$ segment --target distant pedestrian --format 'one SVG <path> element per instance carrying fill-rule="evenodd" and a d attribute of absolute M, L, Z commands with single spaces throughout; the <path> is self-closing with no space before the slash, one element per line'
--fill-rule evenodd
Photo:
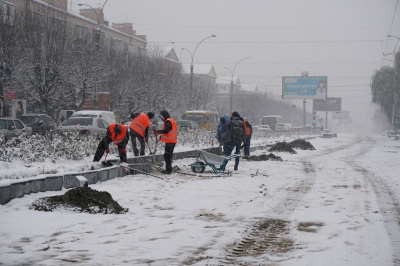
<path fill-rule="evenodd" d="M 109 153 L 109 144 L 112 142 L 118 146 L 119 156 L 122 162 L 127 163 L 126 146 L 129 140 L 129 136 L 128 132 L 127 127 L 122 124 L 111 124 L 108 128 L 105 136 L 99 144 L 95 154 L 93 162 L 99 162 L 102 156 L 103 156 L 104 152 Z"/>
<path fill-rule="evenodd" d="M 240 156 L 240 151 L 242 143 L 244 143 L 246 139 L 245 130 L 244 124 L 238 112 L 234 111 L 227 126 L 227 131 L 228 129 L 230 134 L 228 148 L 226 155 L 231 155 L 232 152 L 235 147 L 235 154 L 239 154 Z M 239 157 L 235 158 L 235 163 L 234 170 L 238 170 L 239 161 Z"/>
<path fill-rule="evenodd" d="M 176 122 L 176 121 L 171 118 L 169 113 L 165 110 L 162 110 L 160 113 L 162 119 L 164 123 L 162 130 L 154 130 L 154 134 L 156 135 L 161 134 L 160 138 L 163 143 L 164 141 L 165 145 L 164 158 L 166 166 L 166 170 L 165 170 L 160 173 L 167 174 L 171 174 L 172 172 L 172 161 L 173 153 L 175 146 L 178 141 L 178 126 Z"/>
<path fill-rule="evenodd" d="M 219 146 L 223 146 L 223 149 L 225 153 L 226 151 L 226 147 L 229 140 L 229 135 L 227 131 L 227 125 L 229 122 L 229 117 L 226 115 L 224 115 L 224 116 L 220 118 L 220 122 L 218 123 L 216 132 L 216 137 L 219 143 Z"/>
<path fill-rule="evenodd" d="M 135 156 L 141 156 L 145 155 L 145 147 L 147 143 L 148 145 L 148 132 L 151 122 L 150 120 L 154 118 L 154 113 L 150 112 L 146 113 L 140 113 L 138 114 L 136 113 L 131 116 L 133 119 L 131 123 L 130 124 L 130 133 L 133 150 Z M 138 150 L 136 140 L 137 138 L 140 144 L 140 155 Z"/>
<path fill-rule="evenodd" d="M 228 147 L 230 139 L 230 133 L 227 126 L 230 120 L 228 116 L 226 115 L 223 116 L 223 117 L 225 121 L 222 126 L 221 131 L 221 137 L 223 145 L 223 153 L 226 155 L 228 151 Z"/>
<path fill-rule="evenodd" d="M 252 125 L 245 119 L 243 119 L 243 121 L 245 129 L 245 134 L 246 136 L 244 144 L 244 156 L 250 156 L 250 145 L 252 133 Z"/>

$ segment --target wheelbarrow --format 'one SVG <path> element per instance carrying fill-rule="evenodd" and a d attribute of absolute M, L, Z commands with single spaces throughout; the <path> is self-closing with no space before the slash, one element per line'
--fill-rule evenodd
<path fill-rule="evenodd" d="M 214 173 L 217 174 L 221 173 L 225 174 L 226 166 L 229 161 L 238 157 L 240 157 L 240 154 L 234 154 L 226 157 L 217 155 L 215 154 L 200 150 L 198 150 L 198 155 L 196 159 L 196 162 L 190 165 L 193 172 L 196 173 L 202 173 L 206 170 L 204 169 L 208 166 L 211 167 Z M 226 174 L 230 174 L 229 170 Z"/>

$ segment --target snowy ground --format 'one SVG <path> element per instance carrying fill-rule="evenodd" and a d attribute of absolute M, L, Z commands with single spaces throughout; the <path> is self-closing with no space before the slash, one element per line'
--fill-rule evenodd
<path fill-rule="evenodd" d="M 238 171 L 231 176 L 216 176 L 210 172 L 197 176 L 183 174 L 163 175 L 164 180 L 142 175 L 128 176 L 90 186 L 95 190 L 110 192 L 114 199 L 124 208 L 129 208 L 129 213 L 118 215 L 99 215 L 65 212 L 48 213 L 29 210 L 30 204 L 37 198 L 65 193 L 65 191 L 30 194 L 0 206 L 0 265 L 235 265 L 400 265 L 400 182 L 399 175 L 400 143 L 380 136 L 360 136 L 339 134 L 338 138 L 309 140 L 317 150 L 311 151 L 297 150 L 298 154 L 273 152 L 284 160 L 258 162 L 241 160 Z M 193 159 L 183 159 L 173 163 L 188 172 Z M 228 169 L 233 171 L 233 163 L 229 162 Z M 263 153 L 259 151 L 252 155 Z"/>

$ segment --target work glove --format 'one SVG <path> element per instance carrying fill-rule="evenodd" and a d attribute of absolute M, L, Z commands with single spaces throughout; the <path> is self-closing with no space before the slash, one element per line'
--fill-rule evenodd
<path fill-rule="evenodd" d="M 126 152 L 126 148 L 121 148 L 120 150 L 121 154 L 126 154 L 127 150 Z"/>
<path fill-rule="evenodd" d="M 109 148 L 106 148 L 105 151 L 107 154 L 111 151 L 110 150 Z"/>

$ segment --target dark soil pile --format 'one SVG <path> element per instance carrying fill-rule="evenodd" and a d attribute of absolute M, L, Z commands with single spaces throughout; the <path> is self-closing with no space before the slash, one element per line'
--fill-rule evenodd
<path fill-rule="evenodd" d="M 68 191 L 63 195 L 48 197 L 41 198 L 36 200 L 31 204 L 30 209 L 41 211 L 51 212 L 54 210 L 67 210 L 77 212 L 84 212 L 94 214 L 100 213 L 105 214 L 109 214 L 113 213 L 118 214 L 122 214 L 128 212 L 129 209 L 121 207 L 118 202 L 114 201 L 110 193 L 106 192 L 102 192 L 92 189 L 88 187 L 79 187 Z"/>
<path fill-rule="evenodd" d="M 271 152 L 275 151 L 288 152 L 292 154 L 296 154 L 297 152 L 292 148 L 291 144 L 284 142 L 279 142 L 274 145 L 274 146 L 267 150 Z"/>
<path fill-rule="evenodd" d="M 269 154 L 262 154 L 258 156 L 250 156 L 242 158 L 251 161 L 265 161 L 269 160 L 274 161 L 283 161 L 282 158 L 271 153 Z"/>
<path fill-rule="evenodd" d="M 289 143 L 290 144 L 292 148 L 298 148 L 302 150 L 315 150 L 314 146 L 309 142 L 303 139 L 297 139 Z"/>

